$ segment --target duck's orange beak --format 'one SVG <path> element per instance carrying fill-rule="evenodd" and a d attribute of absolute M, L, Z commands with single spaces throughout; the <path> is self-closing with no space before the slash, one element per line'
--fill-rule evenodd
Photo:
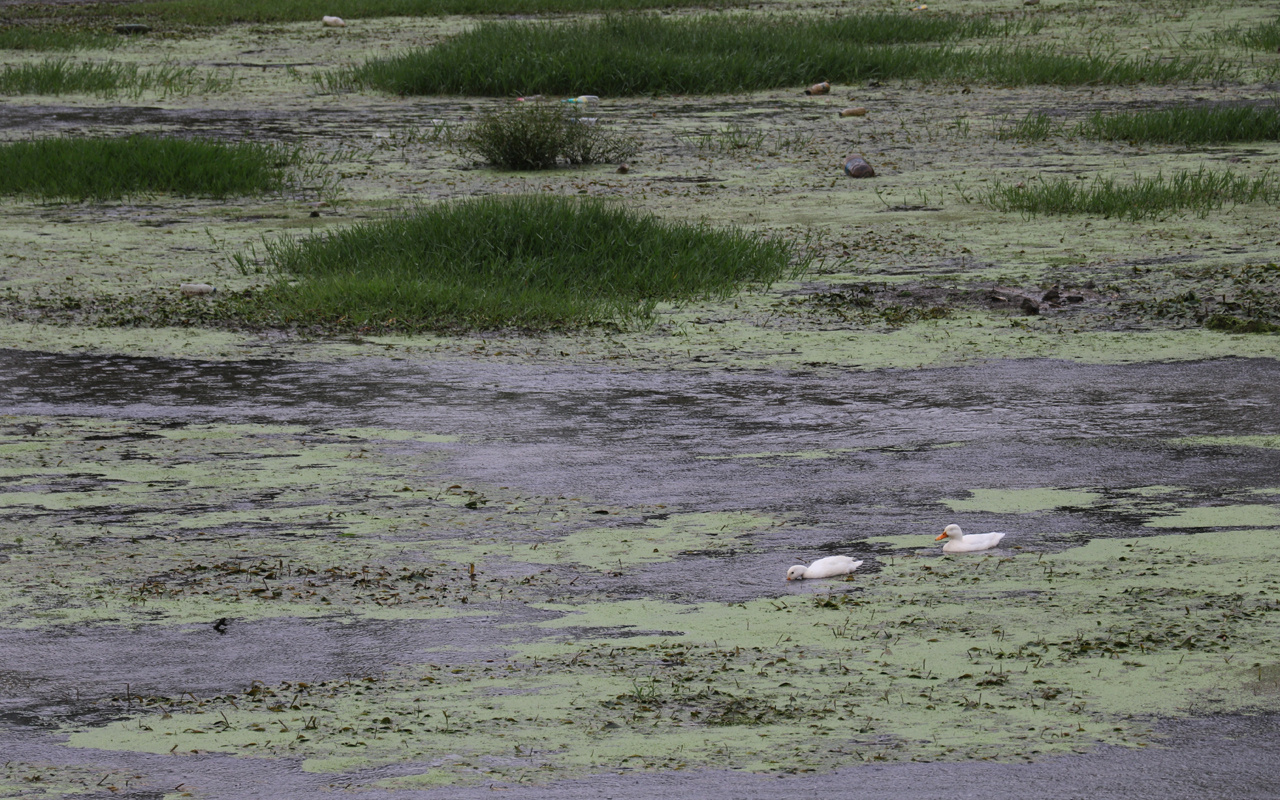
<path fill-rule="evenodd" d="M 936 538 L 935 536 L 935 541 L 939 541 L 948 538 L 948 536 L 945 532 L 941 534 L 939 534 Z"/>

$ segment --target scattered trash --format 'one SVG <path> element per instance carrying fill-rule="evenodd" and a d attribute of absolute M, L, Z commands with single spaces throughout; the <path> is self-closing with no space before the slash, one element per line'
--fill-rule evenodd
<path fill-rule="evenodd" d="M 569 98 L 562 101 L 562 102 L 572 104 L 586 106 L 597 104 L 599 103 L 599 97 L 594 95 L 584 95 L 574 98 Z"/>
<path fill-rule="evenodd" d="M 516 98 L 516 102 L 527 102 L 540 101 L 544 99 L 543 95 L 539 94 L 526 97 L 520 97 Z"/>
<path fill-rule="evenodd" d="M 195 296 L 213 294 L 217 291 L 215 287 L 209 284 L 203 283 L 185 283 L 180 285 L 179 289 L 182 294 L 188 296 Z"/>
<path fill-rule="evenodd" d="M 629 171 L 629 165 L 625 163 L 618 165 L 616 172 L 619 174 L 627 174 Z"/>
<path fill-rule="evenodd" d="M 851 177 L 858 178 L 874 177 L 875 173 L 874 169 L 862 156 L 853 156 L 846 160 L 844 167 L 844 172 Z"/>
<path fill-rule="evenodd" d="M 806 95 L 816 95 L 827 94 L 830 90 L 831 86 L 829 82 L 823 82 L 812 85 L 804 91 Z"/>
<path fill-rule="evenodd" d="M 151 31 L 150 26 L 143 24 L 121 24 L 114 27 L 115 32 L 126 35 L 145 34 Z"/>
<path fill-rule="evenodd" d="M 850 108 L 846 108 L 839 113 L 840 117 L 861 117 L 867 115 L 867 109 L 864 107 L 854 107 Z"/>
<path fill-rule="evenodd" d="M 581 124 L 588 125 L 594 125 L 598 122 L 598 118 L 594 117 L 575 117 L 575 121 Z"/>
<path fill-rule="evenodd" d="M 345 21 L 340 17 L 334 16 L 322 16 L 322 24 L 327 27 L 345 27 L 346 25 Z"/>
<path fill-rule="evenodd" d="M 920 11 L 927 10 L 928 8 L 927 4 L 921 4 L 916 6 L 913 10 Z"/>

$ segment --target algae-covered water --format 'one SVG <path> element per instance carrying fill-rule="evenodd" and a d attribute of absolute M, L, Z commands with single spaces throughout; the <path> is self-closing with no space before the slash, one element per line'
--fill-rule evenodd
<path fill-rule="evenodd" d="M 507 174 L 470 164 L 436 135 L 508 100 L 325 93 L 312 74 L 460 32 L 474 19 L 353 19 L 341 31 L 306 24 L 163 31 L 74 58 L 188 65 L 217 74 L 219 91 L 135 97 L 18 96 L 0 107 L 4 138 L 161 132 L 302 144 L 328 176 L 285 196 L 223 202 L 158 196 L 100 205 L 0 199 L 0 743 L 0 796 L 181 797 L 537 797 L 768 796 L 1232 798 L 1274 796 L 1280 701 L 1280 416 L 1280 337 L 1207 331 L 1197 312 L 1269 313 L 1280 246 L 1273 205 L 1259 204 L 1144 220 L 1003 215 L 975 200 L 992 181 L 1151 174 L 1200 165 L 1263 173 L 1280 159 L 1275 141 L 1193 150 L 1058 137 L 1026 143 L 999 134 L 1031 110 L 1068 122 L 1103 111 L 1201 101 L 1268 102 L 1279 57 L 1236 45 L 1229 32 L 1267 20 L 1266 10 L 1217 2 L 1109 5 L 988 3 L 981 9 L 1044 21 L 1028 42 L 1121 54 L 1213 53 L 1242 70 L 1222 85 L 1021 88 L 869 82 L 809 98 L 797 87 L 730 97 L 602 98 L 599 117 L 640 137 L 641 152 L 624 175 L 609 166 Z M 333 229 L 412 203 L 520 190 L 610 197 L 650 212 L 806 239 L 819 255 L 809 275 L 725 300 L 659 308 L 653 324 L 534 335 L 344 336 L 221 327 L 160 327 L 148 310 L 178 303 L 182 281 L 241 291 L 264 279 L 230 260 L 267 239 Z M 1008 534 L 994 551 L 947 557 L 933 538 L 949 523 Z M 839 553 L 865 562 L 848 578 L 786 583 L 786 567 Z M 839 171 L 849 151 L 873 161 L 878 178 L 854 182 Z M 43 55 L 0 50 L 0 64 L 27 63 Z M 867 106 L 867 117 L 838 118 L 845 105 Z"/>

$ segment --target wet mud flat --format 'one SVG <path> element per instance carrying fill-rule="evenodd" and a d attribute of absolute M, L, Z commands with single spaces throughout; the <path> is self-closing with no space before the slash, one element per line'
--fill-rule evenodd
<path fill-rule="evenodd" d="M 69 788 L 104 776 L 155 792 L 174 777 L 196 796 L 304 796 L 327 786 L 390 797 L 534 784 L 571 796 L 603 782 L 615 796 L 645 796 L 678 775 L 722 796 L 828 788 L 872 770 L 890 796 L 918 796 L 923 787 L 1023 780 L 1047 794 L 1064 775 L 1090 774 L 1101 796 L 1138 797 L 1122 777 L 1149 769 L 1152 790 L 1174 795 L 1194 759 L 1179 732 L 1192 725 L 1226 751 L 1242 725 L 1251 732 L 1221 797 L 1261 795 L 1272 771 L 1253 749 L 1272 741 L 1280 655 L 1274 643 L 1280 571 L 1263 543 L 1280 527 L 1274 360 L 1099 366 L 1031 360 L 957 369 L 744 374 L 567 369 L 452 361 L 214 362 L 4 351 L 2 496 L 14 531 L 3 550 L 5 722 L 21 756 L 11 786 L 38 773 Z M 1010 531 L 1006 548 L 963 557 L 943 557 L 931 539 L 943 521 Z M 850 580 L 785 583 L 785 567 L 838 552 L 867 562 Z M 231 774 L 260 786 L 247 794 L 224 783 Z"/>

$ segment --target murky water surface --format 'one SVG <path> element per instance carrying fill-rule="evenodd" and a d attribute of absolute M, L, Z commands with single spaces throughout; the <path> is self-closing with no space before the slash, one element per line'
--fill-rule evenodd
<path fill-rule="evenodd" d="M 952 518 L 976 529 L 1011 526 L 1019 545 L 1051 552 L 1098 537 L 1167 534 L 1129 506 L 1099 501 L 1144 487 L 1171 487 L 1202 504 L 1280 486 L 1280 450 L 1169 443 L 1275 436 L 1280 370 L 1275 361 L 1238 359 L 1198 363 L 1090 366 L 1031 360 L 982 367 L 912 371 L 783 373 L 661 373 L 372 359 L 331 364 L 264 361 L 230 363 L 48 354 L 0 350 L 0 404 L 7 414 L 133 420 L 175 428 L 206 423 L 305 426 L 313 430 L 372 428 L 442 434 L 451 474 L 530 492 L 578 495 L 599 503 L 706 511 L 748 510 L 790 514 L 797 524 L 755 537 L 764 550 L 731 557 L 694 555 L 629 572 L 610 585 L 621 596 L 735 602 L 783 596 L 772 549 L 835 551 L 874 537 L 919 535 Z M 0 740 L 12 757 L 26 762 L 87 763 L 144 771 L 151 781 L 198 782 L 208 797 L 308 797 L 331 786 L 335 776 L 305 774 L 287 759 L 259 760 L 204 753 L 175 762 L 153 754 L 72 749 L 40 730 L 71 722 L 97 726 L 117 717 L 89 701 L 133 692 L 120 676 L 143 680 L 148 691 L 214 693 L 256 681 L 315 680 L 433 659 L 461 663 L 493 658 L 527 634 L 528 612 L 519 615 L 351 622 L 335 619 L 239 621 L 223 632 L 209 626 L 49 627 L 0 633 Z M 823 775 L 781 777 L 731 772 L 616 774 L 521 791 L 519 796 L 640 798 L 678 789 L 710 797 L 772 797 L 804 793 L 911 798 L 956 797 L 1275 798 L 1275 748 L 1280 746 L 1280 727 L 1273 716 L 1204 718 L 1165 724 L 1166 745 L 1140 750 L 1111 748 L 1029 764 L 871 764 Z M 424 765 L 410 762 L 355 772 L 363 796 L 489 796 L 488 788 L 376 791 L 373 782 L 422 772 Z M 1045 486 L 1081 499 L 1076 507 L 1064 501 L 998 511 L 966 510 L 965 498 L 1021 497 Z M 705 579 L 728 564 L 736 575 L 730 582 Z"/>

